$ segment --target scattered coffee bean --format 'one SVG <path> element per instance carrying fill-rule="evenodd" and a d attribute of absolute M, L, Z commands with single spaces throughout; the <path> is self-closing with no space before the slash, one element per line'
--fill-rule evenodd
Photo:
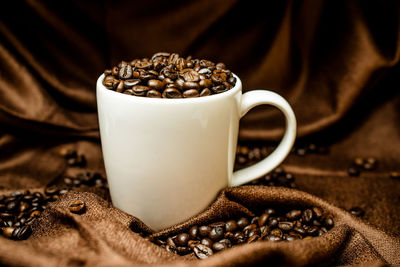
<path fill-rule="evenodd" d="M 84 155 L 78 154 L 74 157 L 71 157 L 67 159 L 67 164 L 70 166 L 84 167 L 86 164 L 86 159 Z"/>
<path fill-rule="evenodd" d="M 351 176 L 359 176 L 362 170 L 363 171 L 370 171 L 375 170 L 378 162 L 374 157 L 369 157 L 365 159 L 361 157 L 355 157 L 351 165 L 348 169 L 348 174 Z"/>
<path fill-rule="evenodd" d="M 360 170 L 358 168 L 354 167 L 349 167 L 347 170 L 349 176 L 351 176 L 356 177 L 360 175 Z"/>
<path fill-rule="evenodd" d="M 390 173 L 390 177 L 391 179 L 400 180 L 400 172 L 397 171 L 393 171 Z"/>
<path fill-rule="evenodd" d="M 204 245 L 200 244 L 196 245 L 195 245 L 193 249 L 194 252 L 197 257 L 197 258 L 201 259 L 205 259 L 213 255 L 213 253 L 212 249 Z"/>
<path fill-rule="evenodd" d="M 70 212 L 78 214 L 81 214 L 85 212 L 86 208 L 85 202 L 84 202 L 81 200 L 77 200 L 70 204 L 69 207 Z"/>
<path fill-rule="evenodd" d="M 185 233 L 182 233 L 180 234 L 176 237 L 175 242 L 178 246 L 186 246 L 188 242 L 190 237 L 189 234 Z"/>
<path fill-rule="evenodd" d="M 299 156 L 305 156 L 308 154 L 320 154 L 320 155 L 329 153 L 329 151 L 328 147 L 322 145 L 318 145 L 314 143 L 304 144 L 305 143 L 301 144 L 296 143 L 293 147 L 291 152 Z"/>
<path fill-rule="evenodd" d="M 365 213 L 365 212 L 362 208 L 358 207 L 354 207 L 350 209 L 349 212 L 353 215 L 357 217 L 362 217 Z"/>
<path fill-rule="evenodd" d="M 288 210 L 281 207 L 278 210 L 271 207 L 264 210 L 259 216 L 247 217 L 243 217 L 236 219 L 228 219 L 226 222 L 222 221 L 214 222 L 207 225 L 195 225 L 175 236 L 160 238 L 150 238 L 151 242 L 166 248 L 167 250 L 180 255 L 185 255 L 193 252 L 199 259 L 204 259 L 218 252 L 222 251 L 239 244 L 256 242 L 259 240 L 276 241 L 292 241 L 300 239 L 307 239 L 322 235 L 334 226 L 333 217 L 325 214 L 321 208 L 315 207 L 290 209 Z"/>
<path fill-rule="evenodd" d="M 30 226 L 28 225 L 23 225 L 25 226 L 16 227 L 12 233 L 12 238 L 15 240 L 24 240 L 28 238 L 31 235 L 32 231 Z"/>

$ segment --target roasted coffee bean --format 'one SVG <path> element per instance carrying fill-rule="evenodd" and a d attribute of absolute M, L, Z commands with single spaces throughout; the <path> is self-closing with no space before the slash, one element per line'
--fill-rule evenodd
<path fill-rule="evenodd" d="M 150 89 L 148 86 L 138 85 L 136 85 L 132 87 L 133 94 L 136 96 L 145 96 Z"/>
<path fill-rule="evenodd" d="M 199 97 L 199 93 L 198 90 L 194 89 L 190 89 L 183 92 L 183 97 L 186 98 Z"/>
<path fill-rule="evenodd" d="M 291 231 L 289 230 L 293 229 L 293 223 L 291 222 L 279 222 L 278 224 L 278 228 L 284 231 Z"/>
<path fill-rule="evenodd" d="M 260 228 L 256 228 L 251 230 L 250 230 L 247 235 L 249 237 L 253 236 L 254 235 L 261 235 L 261 231 Z"/>
<path fill-rule="evenodd" d="M 119 78 L 124 79 L 128 79 L 132 77 L 132 68 L 129 64 L 125 64 L 120 68 L 119 73 Z"/>
<path fill-rule="evenodd" d="M 375 158 L 371 157 L 370 157 L 368 158 L 367 158 L 365 163 L 364 163 L 362 167 L 364 168 L 362 169 L 369 171 L 374 170 L 377 164 L 377 160 Z"/>
<path fill-rule="evenodd" d="M 246 237 L 245 236 L 243 233 L 238 231 L 239 232 L 235 232 L 234 234 L 234 237 L 237 243 L 240 243 L 238 244 L 245 242 Z"/>
<path fill-rule="evenodd" d="M 306 154 L 306 149 L 304 148 L 298 148 L 296 151 L 297 155 L 301 156 L 305 156 Z"/>
<path fill-rule="evenodd" d="M 235 220 L 230 220 L 226 222 L 225 227 L 225 231 L 228 232 L 232 232 L 237 231 L 235 230 L 239 227 L 238 226 Z"/>
<path fill-rule="evenodd" d="M 213 241 L 211 239 L 207 238 L 203 238 L 202 240 L 201 238 L 201 244 L 205 245 L 209 247 L 212 247 Z"/>
<path fill-rule="evenodd" d="M 283 238 L 275 235 L 268 235 L 264 240 L 276 242 L 277 241 L 281 241 L 282 239 Z"/>
<path fill-rule="evenodd" d="M 209 226 L 204 225 L 199 227 L 199 232 L 200 236 L 208 236 L 211 231 L 211 227 Z"/>
<path fill-rule="evenodd" d="M 296 226 L 292 229 L 299 234 L 304 235 L 306 234 L 306 230 L 302 227 L 300 226 Z"/>
<path fill-rule="evenodd" d="M 208 225 L 212 228 L 217 227 L 222 227 L 224 228 L 226 223 L 222 221 L 217 221 L 219 222 L 215 222 Z"/>
<path fill-rule="evenodd" d="M 77 200 L 70 204 L 69 207 L 70 212 L 78 214 L 81 214 L 85 212 L 86 208 L 85 202 L 84 202 L 81 200 Z"/>
<path fill-rule="evenodd" d="M 258 224 L 260 227 L 265 225 L 269 217 L 269 215 L 265 213 L 263 213 L 258 219 Z"/>
<path fill-rule="evenodd" d="M 221 70 L 226 69 L 226 65 L 224 63 L 220 62 L 215 65 L 215 66 L 217 70 Z"/>
<path fill-rule="evenodd" d="M 299 218 L 300 218 L 300 217 L 302 214 L 301 210 L 292 210 L 286 214 L 286 217 L 291 220 L 295 220 Z"/>
<path fill-rule="evenodd" d="M 160 81 L 161 80 L 151 79 L 150 81 L 149 79 L 147 85 L 152 89 L 158 90 L 162 90 L 164 86 L 164 82 Z"/>
<path fill-rule="evenodd" d="M 324 223 L 327 228 L 330 229 L 334 226 L 334 221 L 332 217 L 331 216 L 327 216 L 329 217 L 326 217 Z"/>
<path fill-rule="evenodd" d="M 201 259 L 205 259 L 213 255 L 213 251 L 208 247 L 204 245 L 200 244 L 199 244 L 195 246 L 194 246 L 193 250 L 197 258 Z"/>
<path fill-rule="evenodd" d="M 6 206 L 6 210 L 11 213 L 16 211 L 17 209 L 18 211 L 19 206 L 19 202 L 16 200 L 11 200 L 7 202 Z"/>
<path fill-rule="evenodd" d="M 233 77 L 229 77 L 228 81 L 233 87 L 236 83 L 237 79 L 236 78 L 232 76 Z"/>
<path fill-rule="evenodd" d="M 190 253 L 191 251 L 192 250 L 188 247 L 177 247 L 176 249 L 179 255 L 185 255 Z"/>
<path fill-rule="evenodd" d="M 86 159 L 84 155 L 78 154 L 77 156 L 73 158 L 69 158 L 67 161 L 67 163 L 69 166 L 73 166 L 82 167 L 86 165 Z"/>
<path fill-rule="evenodd" d="M 302 214 L 302 218 L 303 222 L 308 223 L 312 221 L 314 219 L 313 212 L 311 209 L 308 209 L 304 210 Z"/>
<path fill-rule="evenodd" d="M 219 226 L 212 228 L 212 229 L 209 234 L 209 238 L 214 241 L 215 240 L 221 239 L 224 235 L 224 228 L 220 226 Z"/>
<path fill-rule="evenodd" d="M 253 230 L 257 228 L 257 225 L 253 223 L 254 224 L 250 224 L 243 228 L 243 233 L 246 235 L 244 236 L 249 236 L 249 233 Z"/>
<path fill-rule="evenodd" d="M 192 226 L 189 231 L 190 238 L 192 239 L 196 239 L 198 237 L 199 231 L 199 230 L 198 226 L 194 225 L 196 226 Z"/>
<path fill-rule="evenodd" d="M 201 75 L 205 75 L 203 76 L 207 78 L 207 79 L 211 77 L 212 73 L 212 71 L 208 68 L 203 68 L 201 69 L 197 72 Z M 211 80 L 210 81 L 211 83 Z"/>
<path fill-rule="evenodd" d="M 275 217 L 270 217 L 268 220 L 268 225 L 270 228 L 273 227 L 277 226 L 279 222 L 277 218 Z"/>
<path fill-rule="evenodd" d="M 172 247 L 176 248 L 176 245 L 174 241 L 174 238 L 170 237 L 168 237 L 166 242 L 167 244 L 168 245 Z"/>
<path fill-rule="evenodd" d="M 30 226 L 28 225 L 24 225 L 26 226 L 22 226 L 15 228 L 13 232 L 12 233 L 12 238 L 16 240 L 24 240 L 28 238 L 31 235 L 32 231 Z"/>
<path fill-rule="evenodd" d="M 249 225 L 249 220 L 247 218 L 244 217 L 240 218 L 237 222 L 237 226 L 241 229 L 242 229 Z"/>
<path fill-rule="evenodd" d="M 163 98 L 182 98 L 182 94 L 177 89 L 173 88 L 169 88 L 165 89 L 162 95 Z"/>
<path fill-rule="evenodd" d="M 28 209 L 30 208 L 30 204 L 26 202 L 20 202 L 19 207 L 19 212 L 23 212 Z"/>
<path fill-rule="evenodd" d="M 143 69 L 149 69 L 152 65 L 152 63 L 150 62 L 144 61 L 141 61 L 137 62 L 134 66 L 136 67 L 134 68 Z"/>
<path fill-rule="evenodd" d="M 16 228 L 11 226 L 9 227 L 5 227 L 3 230 L 3 234 L 5 237 L 12 238 L 13 232 L 15 229 Z"/>
<path fill-rule="evenodd" d="M 209 79 L 202 79 L 201 81 L 200 79 L 199 86 L 203 88 L 208 88 L 212 87 L 212 81 Z"/>
<path fill-rule="evenodd" d="M 190 237 L 189 234 L 185 233 L 182 233 L 178 235 L 175 239 L 175 243 L 179 246 L 186 246 L 188 242 Z"/>
<path fill-rule="evenodd" d="M 172 65 L 170 64 L 174 65 L 176 64 L 179 58 L 179 54 L 175 53 L 174 53 L 170 54 L 170 55 L 168 59 L 168 64 Z"/>
<path fill-rule="evenodd" d="M 272 215 L 276 213 L 275 209 L 271 208 L 266 208 L 268 209 L 265 209 L 264 213 L 270 215 Z"/>
<path fill-rule="evenodd" d="M 64 184 L 68 186 L 72 186 L 72 180 L 73 182 L 72 178 L 68 177 L 65 177 L 63 180 Z"/>
<path fill-rule="evenodd" d="M 362 167 L 363 166 L 365 162 L 363 158 L 361 157 L 356 157 L 355 159 L 354 157 L 353 164 L 359 167 Z"/>
<path fill-rule="evenodd" d="M 354 167 L 349 167 L 347 170 L 349 176 L 351 176 L 355 177 L 360 175 L 360 172 L 358 168 Z"/>
<path fill-rule="evenodd" d="M 277 228 L 274 228 L 276 229 L 273 229 L 270 231 L 270 235 L 277 236 L 281 238 L 283 237 L 283 233 L 282 230 L 281 230 Z"/>
<path fill-rule="evenodd" d="M 252 243 L 260 239 L 260 236 L 256 234 L 249 236 L 248 241 L 247 239 L 247 243 Z"/>
<path fill-rule="evenodd" d="M 59 195 L 63 195 L 67 193 L 69 190 L 70 189 L 65 188 L 61 188 L 63 189 L 60 189 L 58 193 Z"/>
<path fill-rule="evenodd" d="M 166 52 L 157 52 L 159 53 L 155 53 L 151 58 L 151 61 L 154 61 L 152 62 L 157 61 L 155 60 L 165 57 L 163 58 L 168 58 L 170 55 L 170 53 Z"/>
<path fill-rule="evenodd" d="M 307 229 L 308 236 L 309 235 L 314 236 L 318 235 L 319 229 L 317 226 L 311 226 L 311 227 Z"/>
<path fill-rule="evenodd" d="M 353 215 L 357 217 L 362 217 L 365 213 L 365 212 L 362 208 L 358 207 L 354 207 L 350 209 L 349 212 Z"/>
<path fill-rule="evenodd" d="M 206 89 L 201 90 L 200 96 L 203 97 L 203 96 L 207 96 L 211 94 L 211 92 L 208 88 L 204 88 Z"/>
<path fill-rule="evenodd" d="M 134 86 L 139 84 L 141 80 L 139 79 L 128 79 L 124 81 L 124 85 L 126 89 L 131 88 Z"/>
<path fill-rule="evenodd" d="M 225 243 L 218 242 L 214 242 L 216 243 L 213 243 L 212 247 L 213 251 L 218 252 L 226 249 L 227 247 Z"/>
<path fill-rule="evenodd" d="M 53 185 L 52 186 L 46 187 L 44 193 L 48 196 L 54 195 L 58 193 L 58 189 L 57 186 Z"/>
<path fill-rule="evenodd" d="M 400 180 L 400 172 L 394 171 L 393 170 L 390 174 L 390 178 L 396 180 Z"/>
<path fill-rule="evenodd" d="M 116 66 L 112 68 L 111 74 L 115 76 L 119 75 L 119 68 Z"/>
<path fill-rule="evenodd" d="M 192 249 L 193 249 L 194 246 L 200 244 L 200 241 L 198 240 L 189 240 L 188 243 L 188 247 Z"/>
<path fill-rule="evenodd" d="M 38 217 L 42 214 L 41 213 L 39 210 L 35 210 L 31 212 L 30 215 L 31 218 Z"/>
<path fill-rule="evenodd" d="M 227 89 L 224 85 L 219 85 L 211 87 L 211 89 L 214 93 L 218 94 L 219 93 L 225 92 Z"/>
<path fill-rule="evenodd" d="M 200 80 L 200 78 L 199 73 L 192 69 L 191 69 L 187 68 L 189 69 L 184 69 L 178 74 L 187 82 L 196 82 Z"/>
<path fill-rule="evenodd" d="M 223 70 L 214 70 L 212 76 L 211 75 L 211 80 L 216 83 L 221 83 L 225 82 L 227 78 L 227 74 L 223 72 L 221 71 Z"/>
<path fill-rule="evenodd" d="M 185 81 L 183 84 L 183 89 L 186 90 L 192 89 L 199 90 L 200 88 L 200 87 L 199 83 L 195 82 L 193 82 Z"/>
<path fill-rule="evenodd" d="M 169 245 L 165 245 L 167 246 L 165 247 L 167 251 L 171 252 L 175 254 L 177 254 L 178 253 L 176 247 L 173 247 Z"/>
<path fill-rule="evenodd" d="M 118 63 L 117 67 L 120 69 L 129 63 L 125 61 L 122 61 Z"/>
<path fill-rule="evenodd" d="M 321 226 L 322 224 L 317 220 L 313 220 L 312 223 L 312 225 L 317 226 Z"/>
<path fill-rule="evenodd" d="M 114 82 L 115 78 L 112 76 L 106 76 L 103 81 L 103 85 L 109 89 L 113 89 Z"/>
<path fill-rule="evenodd" d="M 312 210 L 316 218 L 319 219 L 322 217 L 323 213 L 322 209 L 317 207 L 313 207 Z"/>
<path fill-rule="evenodd" d="M 132 77 L 136 79 L 140 78 L 141 74 L 140 76 L 141 72 L 137 71 L 133 71 L 132 76 Z"/>
<path fill-rule="evenodd" d="M 258 221 L 259 217 L 257 216 L 253 217 L 252 217 L 250 221 L 250 224 L 258 224 Z"/>
<path fill-rule="evenodd" d="M 141 73 L 140 78 L 143 82 L 145 82 L 152 79 L 157 79 L 159 75 L 157 72 L 154 72 L 150 70 L 149 71 L 143 72 Z"/>

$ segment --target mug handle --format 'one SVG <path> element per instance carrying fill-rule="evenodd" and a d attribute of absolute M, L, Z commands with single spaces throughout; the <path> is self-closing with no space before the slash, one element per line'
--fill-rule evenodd
<path fill-rule="evenodd" d="M 286 120 L 286 131 L 281 141 L 274 151 L 267 157 L 256 164 L 234 172 L 229 186 L 238 186 L 247 183 L 264 175 L 276 168 L 286 157 L 289 153 L 294 143 L 296 136 L 296 129 L 297 125 L 294 113 L 288 102 L 281 96 L 273 92 L 265 90 L 253 90 L 242 95 L 241 108 L 241 112 L 240 116 L 241 118 L 253 107 L 263 104 L 268 104 L 278 108 L 284 115 Z"/>

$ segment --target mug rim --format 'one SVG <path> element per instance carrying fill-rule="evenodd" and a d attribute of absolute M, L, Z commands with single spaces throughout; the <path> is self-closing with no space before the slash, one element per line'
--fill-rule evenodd
<path fill-rule="evenodd" d="M 103 81 L 105 77 L 105 73 L 101 74 L 97 80 L 97 90 L 104 90 L 112 94 L 117 94 L 114 96 L 122 95 L 118 97 L 126 97 L 126 99 L 131 99 L 136 101 L 166 103 L 175 103 L 173 104 L 179 103 L 202 102 L 211 101 L 229 97 L 229 96 L 234 95 L 239 91 L 241 91 L 242 85 L 240 78 L 232 72 L 232 74 L 236 79 L 236 83 L 234 87 L 224 92 L 216 94 L 201 97 L 183 98 L 155 98 L 139 96 L 123 94 L 107 88 L 103 85 Z"/>

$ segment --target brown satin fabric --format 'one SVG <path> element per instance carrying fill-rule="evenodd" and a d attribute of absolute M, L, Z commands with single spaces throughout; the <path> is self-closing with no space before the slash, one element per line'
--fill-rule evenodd
<path fill-rule="evenodd" d="M 202 261 L 178 257 L 148 243 L 128 229 L 134 218 L 113 208 L 109 203 L 94 195 L 83 193 L 72 193 L 53 205 L 34 227 L 34 236 L 21 243 L 0 238 L 0 262 L 7 265 L 43 266 L 88 265 L 137 265 L 150 263 L 180 265 L 245 265 L 269 262 L 284 265 L 338 265 L 367 264 L 380 267 L 383 263 L 400 264 L 395 250 L 399 249 L 400 219 L 400 182 L 388 178 L 390 171 L 400 169 L 400 151 L 399 38 L 399 3 L 394 1 L 279 1 L 263 7 L 248 1 L 177 1 L 115 1 L 8 1 L 0 10 L 0 184 L 1 194 L 16 189 L 40 188 L 50 183 L 59 181 L 64 174 L 82 171 L 68 168 L 64 159 L 56 153 L 61 145 L 71 146 L 86 155 L 88 163 L 87 169 L 104 173 L 99 140 L 95 94 L 95 81 L 103 70 L 122 60 L 145 57 L 162 50 L 223 62 L 242 79 L 244 90 L 269 89 L 277 92 L 289 100 L 297 116 L 300 141 L 313 141 L 330 145 L 330 153 L 326 155 L 289 156 L 284 163 L 285 169 L 295 174 L 299 189 L 310 194 L 283 189 L 257 188 L 236 188 L 225 191 L 208 210 L 191 220 L 166 232 L 171 233 L 197 222 L 243 214 L 247 208 L 268 203 L 282 202 L 290 205 L 296 202 L 323 206 L 337 217 L 337 226 L 328 235 L 314 240 L 275 244 L 263 242 L 238 247 Z M 240 140 L 278 141 L 283 131 L 283 118 L 277 111 L 267 107 L 259 107 L 249 112 L 241 121 Z M 349 178 L 345 170 L 355 156 L 379 158 L 379 169 L 356 178 Z M 88 213 L 80 217 L 66 213 L 65 208 L 69 200 L 80 197 L 90 202 Z M 355 219 L 344 211 L 358 205 L 367 211 L 362 220 Z"/>

